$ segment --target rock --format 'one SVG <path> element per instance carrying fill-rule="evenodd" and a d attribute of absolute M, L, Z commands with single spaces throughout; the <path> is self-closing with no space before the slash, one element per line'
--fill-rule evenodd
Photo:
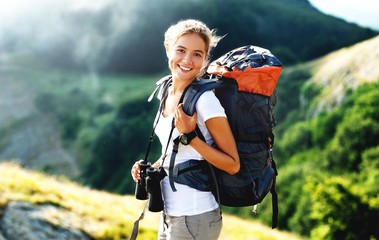
<path fill-rule="evenodd" d="M 0 240 L 6 240 L 1 233 L 0 234 Z"/>
<path fill-rule="evenodd" d="M 22 123 L 20 123 L 15 127 L 9 127 L 0 140 L 1 144 L 0 155 L 0 159 L 15 160 L 25 167 L 31 169 L 35 169 L 42 170 L 51 174 L 58 175 L 64 175 L 70 178 L 77 178 L 80 174 L 79 167 L 75 159 L 63 146 L 61 139 L 58 125 L 48 117 L 35 115 L 34 117 L 30 117 Z"/>
<path fill-rule="evenodd" d="M 5 209 L 2 217 L 0 220 L 0 240 L 52 240 L 50 239 L 59 240 L 82 240 L 93 239 L 89 236 L 80 230 L 74 228 L 73 223 L 75 220 L 70 212 L 55 206 L 49 204 L 41 205 L 34 205 L 27 202 L 14 201 L 9 203 Z"/>

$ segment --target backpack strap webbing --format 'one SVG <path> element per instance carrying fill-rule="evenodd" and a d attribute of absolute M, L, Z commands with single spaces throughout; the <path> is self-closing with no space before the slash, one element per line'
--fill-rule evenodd
<path fill-rule="evenodd" d="M 214 183 L 214 189 L 212 191 L 213 195 L 215 196 L 218 203 L 221 206 L 221 202 L 219 188 L 217 182 L 217 178 L 215 172 L 215 171 L 212 165 L 207 161 L 208 165 L 209 169 L 210 167 L 210 172 L 211 172 Z M 206 142 L 205 138 L 200 129 L 198 125 L 196 123 L 196 128 L 195 130 L 198 136 L 202 141 Z M 221 212 L 221 207 L 220 209 Z"/>
<path fill-rule="evenodd" d="M 272 229 L 276 228 L 278 224 L 278 198 L 276 190 L 276 177 L 278 174 L 276 164 L 272 156 L 272 152 L 271 151 L 270 157 L 272 166 L 275 171 L 275 177 L 273 178 L 273 182 L 270 192 L 272 196 Z"/>
<path fill-rule="evenodd" d="M 173 140 L 174 143 L 169 165 L 169 181 L 171 188 L 175 193 L 178 190 L 175 187 L 173 175 L 174 174 L 173 169 L 174 169 L 175 159 L 178 152 L 179 144 L 179 137 Z"/>
<path fill-rule="evenodd" d="M 148 201 L 146 201 L 145 205 L 141 214 L 140 213 L 140 217 L 134 222 L 132 232 L 130 237 L 129 240 L 136 240 L 138 235 L 139 222 L 144 219 L 145 214 L 147 206 L 148 206 Z"/>
<path fill-rule="evenodd" d="M 175 187 L 174 179 L 173 177 L 174 173 L 173 171 L 175 163 L 176 155 L 177 155 L 180 141 L 179 140 L 179 136 L 173 140 L 173 147 L 169 165 L 169 172 L 168 177 L 169 175 L 169 181 L 172 191 L 176 192 L 177 190 Z M 190 90 L 192 85 L 192 84 L 191 84 L 187 86 L 182 95 L 178 103 L 179 104 L 184 102 L 184 99 L 187 94 L 186 93 L 190 91 L 192 93 L 196 93 L 196 91 Z M 170 141 L 170 140 L 172 136 L 172 132 L 175 127 L 175 121 L 173 118 L 171 132 L 168 140 Z M 167 150 L 168 145 L 167 143 L 166 150 Z"/>
<path fill-rule="evenodd" d="M 275 187 L 276 181 L 276 177 L 274 177 L 273 182 L 273 184 L 271 188 L 270 192 L 272 196 L 272 229 L 276 228 L 278 224 L 278 200 L 277 193 Z"/>

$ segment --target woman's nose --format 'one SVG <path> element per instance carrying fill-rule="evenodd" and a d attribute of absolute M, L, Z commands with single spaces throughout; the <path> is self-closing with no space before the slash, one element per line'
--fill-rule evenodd
<path fill-rule="evenodd" d="M 191 55 L 190 54 L 186 54 L 183 58 L 183 61 L 186 62 L 190 62 L 191 60 Z"/>

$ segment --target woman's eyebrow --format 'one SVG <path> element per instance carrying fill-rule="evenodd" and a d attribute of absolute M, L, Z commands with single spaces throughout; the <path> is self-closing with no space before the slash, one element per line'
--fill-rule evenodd
<path fill-rule="evenodd" d="M 180 48 L 187 49 L 185 46 L 179 45 L 176 47 Z M 193 51 L 198 52 L 204 54 L 204 51 L 202 50 L 195 50 Z"/>

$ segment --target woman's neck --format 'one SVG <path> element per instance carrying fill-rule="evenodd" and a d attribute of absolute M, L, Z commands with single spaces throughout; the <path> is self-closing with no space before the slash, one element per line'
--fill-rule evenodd
<path fill-rule="evenodd" d="M 171 94 L 175 95 L 176 94 L 182 94 L 184 92 L 188 85 L 190 85 L 192 82 L 192 80 L 187 80 L 187 81 L 176 78 L 173 78 L 172 86 L 171 90 Z"/>

